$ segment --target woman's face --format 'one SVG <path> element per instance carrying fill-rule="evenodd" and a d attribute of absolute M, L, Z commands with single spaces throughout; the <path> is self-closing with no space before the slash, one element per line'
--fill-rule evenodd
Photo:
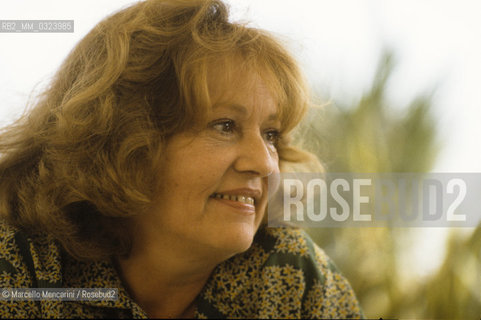
<path fill-rule="evenodd" d="M 149 227 L 168 243 L 180 250 L 187 249 L 199 254 L 205 252 L 219 254 L 225 258 L 248 249 L 263 217 L 267 202 L 267 177 L 271 174 L 279 172 L 276 144 L 280 129 L 276 102 L 263 82 L 256 74 L 239 73 L 234 76 L 235 83 L 226 83 L 215 71 L 209 82 L 209 90 L 213 105 L 209 112 L 207 124 L 196 131 L 180 133 L 170 139 L 165 150 L 165 163 L 162 170 L 162 186 L 154 213 L 150 217 Z"/>

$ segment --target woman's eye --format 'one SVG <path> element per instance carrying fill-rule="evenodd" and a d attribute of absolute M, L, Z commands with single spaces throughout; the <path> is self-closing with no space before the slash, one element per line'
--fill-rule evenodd
<path fill-rule="evenodd" d="M 236 130 L 236 126 L 234 121 L 229 119 L 225 119 L 223 120 L 216 121 L 210 126 L 216 130 L 224 134 L 227 134 L 232 133 Z"/>
<path fill-rule="evenodd" d="M 265 137 L 268 142 L 274 145 L 277 145 L 280 139 L 281 135 L 280 131 L 276 129 L 272 129 L 265 132 Z"/>

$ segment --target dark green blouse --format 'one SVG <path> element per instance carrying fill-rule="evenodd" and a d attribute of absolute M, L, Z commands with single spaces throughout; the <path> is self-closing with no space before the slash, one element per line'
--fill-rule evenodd
<path fill-rule="evenodd" d="M 251 249 L 218 265 L 197 299 L 196 318 L 358 318 L 362 317 L 359 305 L 348 282 L 338 271 L 322 250 L 317 247 L 303 230 L 289 228 L 265 228 L 258 231 Z M 80 262 L 74 259 L 63 251 L 57 242 L 48 235 L 28 236 L 0 221 L 0 288 L 49 288 L 53 287 L 76 288 L 119 288 L 119 299 L 115 301 L 100 300 L 96 301 L 22 301 L 0 300 L 0 317 L 36 318 L 147 318 L 146 314 L 130 297 L 123 285 L 111 261 Z"/>

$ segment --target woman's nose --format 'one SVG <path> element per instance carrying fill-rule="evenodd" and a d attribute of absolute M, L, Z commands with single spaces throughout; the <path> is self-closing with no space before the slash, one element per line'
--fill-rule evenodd
<path fill-rule="evenodd" d="M 271 174 L 279 171 L 278 156 L 275 146 L 265 141 L 265 140 L 260 133 L 252 133 L 250 134 L 246 134 L 241 140 L 239 146 L 239 152 L 234 167 L 239 172 L 244 172 L 263 177 L 269 176 Z"/>

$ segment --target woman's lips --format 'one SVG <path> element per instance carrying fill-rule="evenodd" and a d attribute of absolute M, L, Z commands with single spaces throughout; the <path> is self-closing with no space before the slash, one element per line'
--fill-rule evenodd
<path fill-rule="evenodd" d="M 227 200 L 235 201 L 249 204 L 254 205 L 255 201 L 253 197 L 244 195 L 231 195 L 218 193 L 214 193 L 212 196 L 213 198 Z"/>
<path fill-rule="evenodd" d="M 255 214 L 255 209 L 254 200 L 252 197 L 248 197 L 241 195 L 229 195 L 215 194 L 209 198 L 219 203 L 230 207 L 236 209 L 235 211 L 246 215 L 251 215 Z"/>

